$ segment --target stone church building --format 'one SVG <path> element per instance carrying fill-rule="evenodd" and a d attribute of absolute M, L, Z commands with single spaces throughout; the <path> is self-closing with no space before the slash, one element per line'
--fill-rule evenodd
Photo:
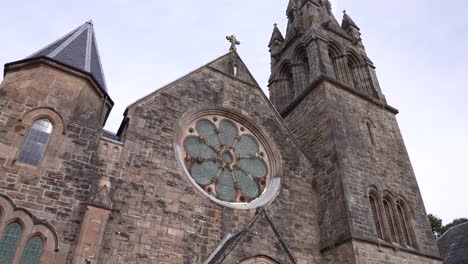
<path fill-rule="evenodd" d="M 366 54 L 358 25 L 346 13 L 341 24 L 333 17 L 329 0 L 290 0 L 287 10 L 288 26 L 284 36 L 275 25 L 269 44 L 271 58 L 270 99 L 265 95 L 237 53 L 235 37 L 228 37 L 233 46 L 229 52 L 128 106 L 119 130 L 114 134 L 103 129 L 113 105 L 112 92 L 106 85 L 92 23 L 88 22 L 25 59 L 5 64 L 0 91 L 0 264 L 67 263 L 92 264 L 98 263 L 241 264 L 442 263 L 431 230 L 415 176 L 395 117 L 398 110 L 389 105 L 380 87 L 372 61 Z"/>

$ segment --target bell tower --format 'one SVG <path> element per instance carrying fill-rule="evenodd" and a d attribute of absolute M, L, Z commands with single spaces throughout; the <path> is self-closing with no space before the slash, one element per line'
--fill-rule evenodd
<path fill-rule="evenodd" d="M 385 102 L 385 98 L 380 89 L 372 61 L 368 57 L 362 43 L 360 29 L 348 14 L 344 14 L 342 25 L 339 24 L 331 11 L 331 3 L 327 0 L 322 1 L 316 0 L 290 0 L 287 10 L 288 24 L 285 39 L 275 25 L 269 45 L 271 56 L 272 73 L 269 82 L 270 93 L 272 102 L 280 112 L 285 111 L 313 83 L 325 77 L 339 82 L 356 91 L 379 101 Z"/>
<path fill-rule="evenodd" d="M 320 249 L 325 263 L 406 263 L 411 260 L 422 263 L 441 263 L 418 186 L 396 118 L 399 111 L 388 104 L 379 84 L 373 63 L 367 55 L 362 41 L 360 28 L 345 11 L 341 24 L 334 17 L 329 0 L 290 0 L 286 12 L 288 19 L 287 31 L 284 36 L 275 25 L 269 45 L 271 56 L 271 74 L 269 82 L 270 98 L 303 148 L 314 167 L 314 185 L 319 194 L 318 215 L 321 236 Z"/>

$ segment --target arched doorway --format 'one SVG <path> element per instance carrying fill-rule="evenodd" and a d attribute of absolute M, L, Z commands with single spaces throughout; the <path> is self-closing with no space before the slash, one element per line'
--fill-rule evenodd
<path fill-rule="evenodd" d="M 251 258 L 245 260 L 239 263 L 242 264 L 279 264 L 279 263 L 275 261 L 270 258 L 263 256 L 259 256 Z"/>

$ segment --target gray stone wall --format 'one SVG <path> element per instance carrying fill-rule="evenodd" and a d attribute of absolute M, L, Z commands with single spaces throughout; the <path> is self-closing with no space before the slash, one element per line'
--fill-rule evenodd
<path fill-rule="evenodd" d="M 374 185 L 381 194 L 388 192 L 394 195 L 395 199 L 400 198 L 407 203 L 409 213 L 410 223 L 416 236 L 417 250 L 422 253 L 437 256 L 437 248 L 428 222 L 424 205 L 405 145 L 396 119 L 395 114 L 375 104 L 359 98 L 341 89 L 329 84 L 327 88 L 330 102 L 329 110 L 334 122 L 334 126 L 336 137 L 336 146 L 340 156 L 343 175 L 344 190 L 350 212 L 352 232 L 353 236 L 368 239 L 375 239 L 376 233 L 368 199 L 369 188 Z M 366 122 L 370 120 L 375 144 L 372 144 Z"/>
<path fill-rule="evenodd" d="M 291 136 L 264 96 L 259 88 L 238 80 L 207 67 L 205 67 L 169 86 L 160 90 L 131 106 L 126 114 L 130 121 L 125 137 L 120 160 L 120 173 L 110 174 L 113 188 L 114 210 L 107 229 L 100 262 L 117 263 L 201 263 L 218 246 L 224 234 L 240 232 L 253 218 L 256 210 L 234 210 L 226 216 L 226 210 L 210 200 L 193 186 L 181 169 L 174 152 L 175 136 L 180 128 L 178 123 L 183 116 L 205 108 L 221 108 L 243 116 L 258 128 L 279 152 L 281 167 L 282 187 L 279 195 L 274 202 L 266 207 L 281 236 L 300 263 L 317 263 L 319 235 L 315 211 L 317 202 L 313 188 L 314 175 L 309 162 L 296 146 Z M 262 233 L 261 229 L 249 235 L 257 238 L 244 240 L 239 247 L 249 249 L 236 251 L 229 257 L 239 260 L 262 253 L 281 261 L 285 259 L 284 251 L 274 245 L 278 243 L 269 239 L 270 233 Z"/>
<path fill-rule="evenodd" d="M 309 159 L 313 161 L 315 171 L 319 175 L 317 180 L 320 197 L 318 216 L 321 229 L 321 247 L 324 258 L 333 263 L 341 263 L 340 257 L 351 253 L 357 254 L 359 242 L 355 245 L 353 251 L 348 247 L 338 245 L 351 242 L 351 238 L 361 239 L 375 245 L 374 249 L 377 255 L 378 245 L 414 253 L 414 258 L 430 256 L 437 260 L 438 254 L 427 218 L 425 209 L 411 165 L 394 113 L 376 103 L 371 102 L 327 81 L 323 81 L 290 113 L 285 118 L 288 125 L 304 147 Z M 406 202 L 408 208 L 409 222 L 416 239 L 416 248 L 408 248 L 378 239 L 368 197 L 370 188 L 376 188 L 381 195 L 388 192 Z M 367 122 L 371 122 L 374 144 L 370 138 Z M 370 246 L 366 246 L 368 251 Z"/>
<path fill-rule="evenodd" d="M 292 132 L 297 138 L 309 158 L 313 162 L 314 171 L 317 176 L 315 185 L 319 193 L 319 208 L 317 213 L 321 232 L 321 241 L 320 245 L 323 250 L 333 246 L 339 242 L 350 237 L 351 233 L 348 220 L 348 213 L 345 201 L 341 177 L 341 166 L 335 140 L 334 121 L 329 111 L 330 105 L 328 98 L 328 92 L 325 85 L 321 84 L 298 105 L 285 119 Z"/>
<path fill-rule="evenodd" d="M 48 263 L 64 263 L 71 260 L 74 246 L 77 242 L 85 205 L 98 178 L 96 162 L 96 150 L 101 131 L 99 120 L 100 113 L 103 102 L 87 82 L 63 71 L 42 65 L 38 65 L 34 67 L 7 73 L 0 87 L 0 193 L 10 198 L 17 207 L 26 209 L 35 217 L 50 224 L 58 235 L 59 248 L 54 261 Z M 34 167 L 19 163 L 16 160 L 33 121 L 42 117 L 48 117 L 54 124 L 54 129 L 39 167 Z"/>
<path fill-rule="evenodd" d="M 443 262 L 441 260 L 427 256 L 420 255 L 409 252 L 403 251 L 396 251 L 392 248 L 382 247 L 377 246 L 374 244 L 358 242 L 354 242 L 353 245 L 354 247 L 356 263 L 381 264 L 381 263 L 398 264 L 402 263 L 417 264 L 440 264 Z"/>

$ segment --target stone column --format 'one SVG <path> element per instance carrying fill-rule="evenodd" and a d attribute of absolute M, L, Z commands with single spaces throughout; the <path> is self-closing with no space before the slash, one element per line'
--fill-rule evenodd
<path fill-rule="evenodd" d="M 102 179 L 99 184 L 99 191 L 94 195 L 92 197 L 86 211 L 82 224 L 79 239 L 75 251 L 72 264 L 96 264 L 102 247 L 102 242 L 105 230 L 111 211 L 112 206 L 109 195 L 110 183 L 107 179 Z"/>

